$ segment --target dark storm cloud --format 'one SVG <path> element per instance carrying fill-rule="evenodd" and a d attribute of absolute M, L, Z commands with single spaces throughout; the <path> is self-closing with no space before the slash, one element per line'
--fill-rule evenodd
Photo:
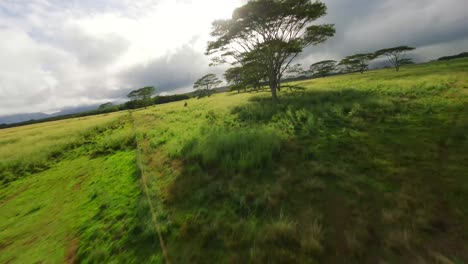
<path fill-rule="evenodd" d="M 146 86 L 156 86 L 158 93 L 163 92 L 170 92 L 173 90 L 191 87 L 196 80 L 202 76 L 208 73 L 222 74 L 222 69 L 218 68 L 212 68 L 208 67 L 209 62 L 207 57 L 202 53 L 193 49 L 193 48 L 187 45 L 175 51 L 162 57 L 156 59 L 144 65 L 138 65 L 131 68 L 122 73 L 122 81 L 128 89 L 133 89 Z"/>
<path fill-rule="evenodd" d="M 371 52 L 384 48 L 400 45 L 409 45 L 419 48 L 412 54 L 421 61 L 435 59 L 431 56 L 439 56 L 447 54 L 439 54 L 444 51 L 440 48 L 436 54 L 427 51 L 423 54 L 418 54 L 418 49 L 427 46 L 447 43 L 447 50 L 450 50 L 450 44 L 468 38 L 468 20 L 465 16 L 468 12 L 468 6 L 464 0 L 448 0 L 444 1 L 432 0 L 393 0 L 381 1 L 359 0 L 348 1 L 334 0 L 322 0 L 328 6 L 328 14 L 318 22 L 335 24 L 336 30 L 336 35 L 323 44 L 306 48 L 300 60 L 308 63 L 326 58 L 337 59 L 356 53 Z"/>

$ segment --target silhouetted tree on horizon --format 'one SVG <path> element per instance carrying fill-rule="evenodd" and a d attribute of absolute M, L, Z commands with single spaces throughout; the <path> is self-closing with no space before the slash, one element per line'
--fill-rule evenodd
<path fill-rule="evenodd" d="M 394 67 L 396 71 L 399 71 L 401 64 L 402 66 L 402 61 L 405 62 L 404 60 L 405 58 L 404 57 L 407 51 L 411 51 L 415 49 L 414 47 L 404 46 L 400 46 L 396 47 L 384 49 L 383 49 L 376 51 L 375 54 L 376 57 L 385 56 L 390 64 Z"/>
<path fill-rule="evenodd" d="M 309 72 L 315 76 L 322 77 L 324 77 L 328 75 L 336 69 L 336 61 L 334 60 L 326 60 L 322 61 L 312 64 L 309 69 Z"/>
<path fill-rule="evenodd" d="M 364 54 L 357 54 L 349 56 L 345 57 L 347 58 L 342 59 L 338 65 L 341 66 L 345 67 L 347 73 L 348 72 L 359 72 L 362 74 L 367 70 L 370 62 L 371 61 L 376 58 L 375 54 L 373 53 L 366 53 Z"/>
<path fill-rule="evenodd" d="M 127 96 L 129 98 L 133 101 L 134 101 L 138 106 L 141 102 L 142 106 L 146 107 L 151 104 L 151 100 L 152 96 L 156 93 L 156 91 L 155 87 L 151 86 L 147 86 L 130 92 Z"/>
<path fill-rule="evenodd" d="M 197 92 L 198 98 L 200 98 L 206 96 L 210 97 L 212 93 L 212 89 L 213 89 L 219 86 L 222 82 L 222 81 L 217 78 L 215 74 L 207 74 L 199 79 L 194 83 L 193 88 L 198 91 Z"/>

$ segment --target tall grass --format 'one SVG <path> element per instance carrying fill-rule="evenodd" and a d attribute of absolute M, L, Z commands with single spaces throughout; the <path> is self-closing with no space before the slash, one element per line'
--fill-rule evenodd
<path fill-rule="evenodd" d="M 110 115 L 104 115 L 93 118 L 89 117 L 40 124 L 27 126 L 20 128 L 15 128 L 0 130 L 0 135 L 3 143 L 0 149 L 0 183 L 7 183 L 15 180 L 21 177 L 36 173 L 49 168 L 62 157 L 73 152 L 73 150 L 91 141 L 96 136 L 112 129 L 111 125 L 121 122 L 118 119 L 122 118 L 122 112 Z M 106 139 L 107 143 L 99 140 L 100 148 L 105 149 L 106 145 L 114 141 L 114 149 L 131 138 L 127 128 L 126 132 L 120 131 L 116 134 L 111 135 L 107 133 L 110 137 Z"/>
<path fill-rule="evenodd" d="M 209 169 L 217 169 L 223 175 L 229 175 L 264 170 L 273 164 L 280 151 L 281 141 L 281 137 L 273 129 L 265 128 L 243 128 L 236 129 L 214 128 L 202 128 L 200 134 L 203 136 L 191 140 L 184 148 L 182 152 L 183 158 L 197 162 L 203 167 Z"/>
<path fill-rule="evenodd" d="M 136 143 L 150 198 L 172 263 L 398 263 L 467 262 L 468 220 L 468 182 L 466 178 L 468 170 L 468 107 L 468 59 L 403 67 L 400 72 L 381 70 L 295 82 L 305 90 L 281 91 L 279 102 L 273 102 L 267 93 L 234 93 L 216 94 L 209 98 L 172 103 L 131 112 L 133 119 L 104 117 L 94 126 L 71 122 L 70 141 L 73 137 L 77 143 L 64 151 L 62 139 L 67 137 L 59 127 L 46 128 L 24 127 L 17 130 L 19 137 L 0 131 L 0 155 L 8 159 L 7 147 L 17 161 L 24 157 L 25 161 L 16 167 L 26 174 L 37 169 L 27 167 L 36 152 L 57 163 L 33 163 L 53 165 L 32 177 L 23 177 L 0 190 L 0 200 L 6 202 L 0 215 L 0 245 L 8 247 L 0 255 L 0 261 L 9 261 L 12 255 L 25 262 L 42 262 L 44 254 L 19 254 L 28 248 L 55 251 L 54 260 L 64 253 L 63 242 L 55 243 L 42 239 L 28 247 L 25 233 L 47 238 L 46 230 L 61 242 L 65 233 L 79 238 L 78 259 L 83 262 L 160 263 L 162 259 L 147 201 L 141 198 L 140 179 L 134 160 Z M 29 138 L 45 141 L 43 147 L 35 146 L 23 152 L 17 147 L 24 146 Z M 50 216 L 66 216 L 71 219 L 58 218 L 67 227 L 49 223 Z M 54 140 L 61 142 L 56 153 L 47 150 Z"/>

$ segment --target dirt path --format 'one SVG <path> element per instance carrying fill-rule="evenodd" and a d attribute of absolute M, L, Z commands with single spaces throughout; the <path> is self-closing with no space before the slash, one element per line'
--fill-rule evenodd
<path fill-rule="evenodd" d="M 68 264 L 72 264 L 76 262 L 76 255 L 79 245 L 79 241 L 76 237 L 75 239 L 70 240 L 69 244 L 67 248 L 66 255 L 66 263 Z"/>
<path fill-rule="evenodd" d="M 141 179 L 147 201 L 150 207 L 153 223 L 157 232 L 159 240 L 161 250 L 166 264 L 170 263 L 167 252 L 165 244 L 157 218 L 156 211 L 155 207 L 151 200 L 148 189 L 146 173 L 145 168 L 142 164 L 141 157 L 141 146 L 137 140 L 136 142 L 136 151 L 137 151 L 136 155 L 137 165 L 141 173 Z M 130 113 L 132 125 L 132 130 L 135 137 L 136 135 L 136 131 L 134 119 L 132 114 Z"/>

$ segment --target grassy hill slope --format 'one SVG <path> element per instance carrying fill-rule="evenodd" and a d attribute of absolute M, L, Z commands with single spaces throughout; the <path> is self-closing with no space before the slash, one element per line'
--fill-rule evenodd
<path fill-rule="evenodd" d="M 168 104 L 130 112 L 124 112 L 78 120 L 74 119 L 0 131 L 0 174 L 3 186 L 0 190 L 0 262 L 20 263 L 41 261 L 52 262 L 68 261 L 98 263 L 113 261 L 129 263 L 162 262 L 165 257 L 159 246 L 162 238 L 167 259 L 174 263 L 468 263 L 468 89 L 468 59 L 457 60 L 404 67 L 400 72 L 381 70 L 297 82 L 304 90 L 297 91 L 281 90 L 280 103 L 273 103 L 268 93 L 225 93 L 202 99 Z"/>

